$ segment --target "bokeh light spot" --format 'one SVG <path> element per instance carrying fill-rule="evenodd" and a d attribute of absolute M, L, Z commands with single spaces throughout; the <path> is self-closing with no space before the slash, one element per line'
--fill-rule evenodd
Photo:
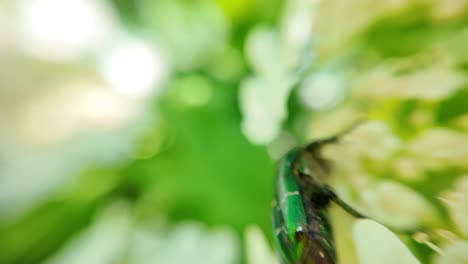
<path fill-rule="evenodd" d="M 142 97 L 158 90 L 162 88 L 162 83 L 166 77 L 168 72 L 168 64 L 161 51 L 147 43 L 141 40 L 132 39 L 124 41 L 105 54 L 100 64 L 100 70 L 103 77 L 116 91 L 123 95 L 131 97 Z"/>
<path fill-rule="evenodd" d="M 185 105 L 193 107 L 198 107 L 206 105 L 211 99 L 213 94 L 212 87 L 208 80 L 200 76 L 195 75 L 186 78 L 181 81 L 179 85 L 179 91 L 180 99 Z"/>
<path fill-rule="evenodd" d="M 103 46 L 112 37 L 116 27 L 116 19 L 111 7 L 107 5 L 103 1 L 81 0 L 70 0 L 66 1 L 58 0 L 37 0 L 23 1 L 17 1 L 18 25 L 18 41 L 19 46 L 32 55 L 48 60 L 64 60 L 75 59 L 89 52 L 94 51 Z"/>
<path fill-rule="evenodd" d="M 343 81 L 340 77 L 327 72 L 320 72 L 312 75 L 305 80 L 299 91 L 299 95 L 306 106 L 312 109 L 319 110 L 326 110 L 331 108 L 335 106 L 344 98 L 345 92 L 345 86 Z"/>

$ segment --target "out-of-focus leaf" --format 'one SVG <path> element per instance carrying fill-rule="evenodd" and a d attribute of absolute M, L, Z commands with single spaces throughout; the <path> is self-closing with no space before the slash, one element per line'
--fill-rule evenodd
<path fill-rule="evenodd" d="M 210 224 L 229 224 L 241 232 L 249 223 L 258 223 L 263 230 L 267 230 L 269 225 L 270 200 L 272 195 L 273 176 L 273 167 L 264 148 L 252 146 L 240 132 L 240 115 L 236 106 L 237 94 L 233 87 L 221 87 L 208 78 L 201 76 L 194 78 L 187 76 L 188 80 L 202 79 L 189 83 L 187 87 L 183 82 L 178 82 L 170 89 L 161 103 L 161 111 L 164 117 L 162 124 L 173 138 L 171 145 L 162 152 L 149 159 L 136 161 L 126 172 L 147 192 L 153 194 L 147 197 L 145 204 L 157 207 L 160 214 L 168 214 L 171 220 L 195 219 Z M 189 89 L 198 90 L 197 85 L 203 85 L 210 91 L 211 96 L 201 104 L 190 104 L 183 100 L 180 93 Z"/>

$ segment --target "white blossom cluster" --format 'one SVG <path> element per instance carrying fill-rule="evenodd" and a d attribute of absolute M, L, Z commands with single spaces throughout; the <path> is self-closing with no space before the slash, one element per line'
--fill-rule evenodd
<path fill-rule="evenodd" d="M 389 58 L 370 52 L 354 53 L 353 61 L 334 70 L 340 73 L 346 72 L 348 91 L 345 101 L 331 110 L 312 116 L 309 132 L 312 138 L 321 138 L 347 130 L 337 144 L 326 147 L 323 154 L 333 162 L 331 180 L 340 196 L 368 217 L 377 221 L 391 230 L 406 247 L 381 252 L 380 247 L 388 247 L 391 237 L 383 235 L 379 241 L 373 239 L 377 231 L 359 236 L 356 230 L 366 230 L 361 227 L 365 222 L 358 221 L 354 226 L 354 236 L 336 235 L 338 245 L 353 245 L 357 250 L 339 249 L 338 253 L 349 263 L 381 263 L 376 254 L 382 259 L 390 252 L 413 252 L 404 259 L 396 258 L 398 263 L 434 263 L 439 264 L 468 263 L 468 180 L 468 127 L 466 123 L 468 116 L 466 108 L 468 75 L 463 67 L 468 57 L 461 51 L 466 39 L 466 26 L 454 30 L 451 36 L 440 38 L 435 37 L 415 52 Z M 466 15 L 466 1 L 433 1 L 429 7 L 439 11 L 426 14 L 436 24 L 443 18 L 447 20 Z M 394 13 L 385 11 L 386 18 L 411 10 L 418 1 L 382 1 L 381 8 L 393 2 L 400 4 Z M 362 31 L 384 15 L 375 15 L 366 22 L 361 20 L 360 30 L 354 29 L 354 33 Z M 350 219 L 342 217 L 343 211 L 334 214 L 342 219 L 335 220 L 337 226 Z M 360 43 L 358 47 L 372 49 L 378 44 Z M 337 53 L 333 60 L 346 60 L 346 55 Z M 450 3 L 454 5 L 462 4 L 460 8 L 449 8 Z M 324 39 L 330 41 L 331 36 L 324 33 Z M 327 5 L 332 6 L 339 1 L 330 1 Z M 350 23 L 349 27 L 359 27 Z M 322 55 L 329 51 L 322 51 Z M 375 262 L 368 262 L 373 258 Z"/>

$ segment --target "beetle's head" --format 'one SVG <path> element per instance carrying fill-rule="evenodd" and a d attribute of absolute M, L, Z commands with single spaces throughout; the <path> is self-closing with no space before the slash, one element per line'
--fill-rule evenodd
<path fill-rule="evenodd" d="M 305 148 L 301 150 L 297 160 L 297 167 L 302 180 L 306 186 L 315 186 L 320 188 L 326 185 L 329 180 L 330 170 L 330 166 L 329 161 L 323 158 L 320 153 L 320 148 L 319 146 L 315 149 Z"/>

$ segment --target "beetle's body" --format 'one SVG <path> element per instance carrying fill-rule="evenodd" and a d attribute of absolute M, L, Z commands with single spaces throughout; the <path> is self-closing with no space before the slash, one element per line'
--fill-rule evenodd
<path fill-rule="evenodd" d="M 284 263 L 291 264 L 331 264 L 336 263 L 336 259 L 333 241 L 332 230 L 328 218 L 327 208 L 331 200 L 335 195 L 322 183 L 328 174 L 327 162 L 321 158 L 319 153 L 321 146 L 328 141 L 321 141 L 310 144 L 309 146 L 291 151 L 284 156 L 279 165 L 276 194 L 273 206 L 273 224 L 275 231 L 275 239 Z"/>

